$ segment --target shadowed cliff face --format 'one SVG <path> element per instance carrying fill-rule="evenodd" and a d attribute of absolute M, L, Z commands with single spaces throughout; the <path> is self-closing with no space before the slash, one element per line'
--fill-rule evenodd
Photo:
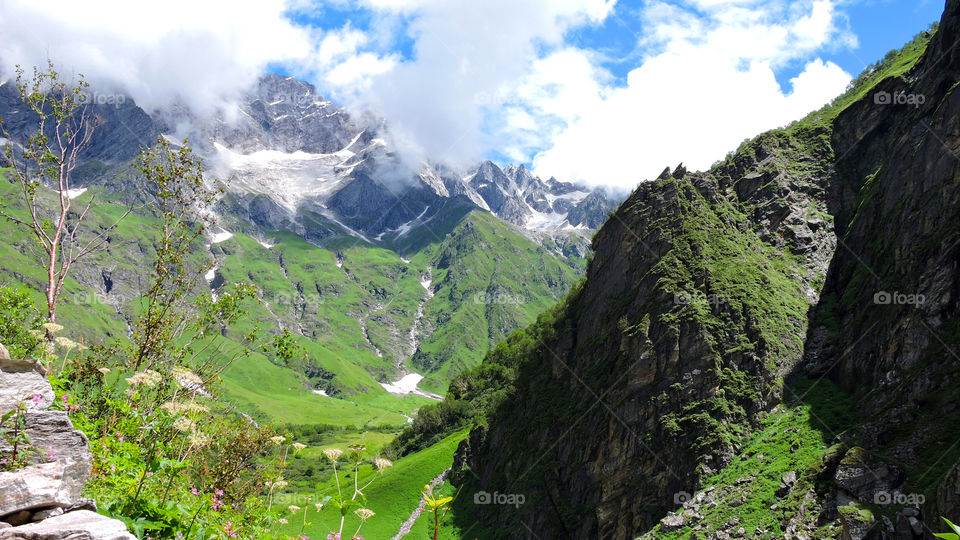
<path fill-rule="evenodd" d="M 960 96 L 955 88 L 960 76 L 960 4 L 951 0 L 924 57 L 906 77 L 886 80 L 869 97 L 846 110 L 837 121 L 833 145 L 839 156 L 837 161 L 836 202 L 841 245 L 827 275 L 823 296 L 831 299 L 817 307 L 816 321 L 829 321 L 812 330 L 806 370 L 817 376 L 825 375 L 857 395 L 859 424 L 854 435 L 856 443 L 909 472 L 899 491 L 924 495 L 924 520 L 937 531 L 939 516 L 960 517 L 960 484 L 957 479 L 960 453 L 960 416 L 957 409 L 960 360 L 960 119 Z"/>
<path fill-rule="evenodd" d="M 596 254 L 583 287 L 524 335 L 535 342 L 513 360 L 518 369 L 512 392 L 461 448 L 462 477 L 473 490 L 525 495 L 523 506 L 485 504 L 474 509 L 491 536 L 558 538 L 631 538 L 644 532 L 735 459 L 754 428 L 779 402 L 804 400 L 789 386 L 793 376 L 828 377 L 857 397 L 857 427 L 838 437 L 845 449 L 863 446 L 874 456 L 866 471 L 894 459 L 904 474 L 885 484 L 888 488 L 943 491 L 939 508 L 925 507 L 927 523 L 960 497 L 939 483 L 960 452 L 943 443 L 952 436 L 942 425 L 921 420 L 928 415 L 951 421 L 959 359 L 957 298 L 960 255 L 958 171 L 960 100 L 954 91 L 960 72 L 960 1 L 949 1 L 940 27 L 921 59 L 898 77 L 880 73 L 830 106 L 789 127 L 760 135 L 706 173 L 688 173 L 681 167 L 639 187 L 597 233 L 593 244 Z M 848 465 L 859 453 L 851 453 L 840 463 L 828 462 L 818 474 L 839 479 L 819 484 L 808 507 L 830 508 L 798 520 L 836 522 L 855 538 L 855 527 L 836 514 L 838 505 L 863 503 L 866 491 L 851 487 Z M 922 106 L 907 105 L 902 95 L 924 95 Z M 934 445 L 943 459 L 926 477 L 925 467 L 937 461 L 929 446 Z M 923 295 L 923 305 L 906 304 L 901 295 Z"/>

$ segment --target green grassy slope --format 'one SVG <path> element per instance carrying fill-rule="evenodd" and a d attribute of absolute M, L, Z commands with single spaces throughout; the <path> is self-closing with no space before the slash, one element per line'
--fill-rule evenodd
<path fill-rule="evenodd" d="M 423 486 L 449 467 L 458 444 L 467 435 L 467 431 L 461 431 L 420 452 L 396 461 L 393 466 L 387 469 L 365 492 L 366 506 L 377 513 L 361 528 L 361 536 L 372 539 L 387 539 L 396 534 L 402 524 L 416 508 L 420 500 Z M 312 538 L 325 538 L 326 534 L 339 529 L 339 513 L 331 507 L 317 513 L 312 503 L 336 492 L 336 485 L 332 479 L 315 492 L 302 492 L 294 496 L 282 497 L 281 507 L 293 504 L 307 509 L 306 516 L 307 525 L 303 526 L 303 511 L 288 517 L 289 523 L 280 530 L 282 534 L 296 535 L 302 532 Z M 362 465 L 358 480 L 361 485 L 367 484 L 377 473 L 370 465 Z M 351 513 L 346 517 L 344 538 L 353 533 L 359 524 L 359 519 Z M 426 516 L 422 514 L 411 534 L 411 538 L 424 537 L 416 532 L 426 526 Z M 353 485 L 352 473 L 340 471 L 342 486 Z"/>
<path fill-rule="evenodd" d="M 419 350 L 411 361 L 413 368 L 428 376 L 420 386 L 436 391 L 445 391 L 448 381 L 460 373 L 477 365 L 489 349 L 502 340 L 513 330 L 531 324 L 538 314 L 552 305 L 564 295 L 582 271 L 581 262 L 564 261 L 532 242 L 490 214 L 477 211 L 469 215 L 441 244 L 429 247 L 425 257 L 432 268 L 432 286 L 437 292 L 424 306 L 424 321 L 433 333 L 421 341 Z"/>

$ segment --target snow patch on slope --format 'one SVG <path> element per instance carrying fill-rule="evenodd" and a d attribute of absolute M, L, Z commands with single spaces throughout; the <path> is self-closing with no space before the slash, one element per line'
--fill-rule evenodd
<path fill-rule="evenodd" d="M 211 239 L 211 243 L 214 244 L 220 243 L 230 239 L 234 236 L 231 232 L 224 230 L 226 229 L 221 229 L 221 232 L 213 234 Z"/>

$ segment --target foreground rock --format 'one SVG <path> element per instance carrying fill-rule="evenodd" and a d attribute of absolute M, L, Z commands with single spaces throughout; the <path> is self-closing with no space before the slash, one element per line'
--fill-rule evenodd
<path fill-rule="evenodd" d="M 6 529 L 0 529 L 0 540 L 61 540 L 65 539 L 76 540 L 132 540 L 136 538 L 129 533 L 123 523 L 88 510 L 80 510 L 62 514 L 39 522 Z"/>
<path fill-rule="evenodd" d="M 46 377 L 35 371 L 14 372 L 0 366 L 0 407 L 0 416 L 16 408 L 22 403 L 28 408 L 47 408 L 53 403 L 54 393 Z"/>
<path fill-rule="evenodd" d="M 69 498 L 72 503 L 79 499 L 83 488 L 91 473 L 92 467 L 92 457 L 89 451 L 87 437 L 81 431 L 73 429 L 73 425 L 65 411 L 45 410 L 26 412 L 26 432 L 30 439 L 31 445 L 39 455 L 34 456 L 34 461 L 54 461 L 62 466 L 62 490 L 69 494 Z M 0 455 L 10 450 L 4 441 L 0 441 Z"/>
<path fill-rule="evenodd" d="M 52 462 L 27 467 L 13 471 L 0 473 L 0 516 L 4 516 L 45 507 L 66 507 L 72 505 L 75 499 L 79 497 L 79 492 L 72 490 L 70 485 L 64 482 L 64 466 L 58 462 Z"/>
<path fill-rule="evenodd" d="M 0 472 L 0 539 L 47 539 L 108 540 L 133 538 L 122 522 L 97 514 L 91 500 L 81 498 L 82 491 L 91 473 L 92 461 L 86 436 L 74 428 L 66 411 L 45 410 L 52 405 L 55 395 L 49 382 L 33 361 L 12 360 L 7 350 L 0 344 L 0 416 L 23 407 L 17 415 L 21 415 L 29 441 L 28 445 L 18 444 L 17 458 L 27 460 L 28 466 Z M 13 457 L 13 445 L 5 438 L 0 438 L 0 467 L 8 468 Z M 7 420 L 13 423 L 15 416 Z"/>

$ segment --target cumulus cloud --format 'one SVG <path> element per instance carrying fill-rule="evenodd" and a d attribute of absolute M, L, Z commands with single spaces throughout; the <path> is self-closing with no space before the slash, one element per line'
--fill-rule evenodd
<path fill-rule="evenodd" d="M 650 52 L 640 66 L 629 72 L 625 86 L 610 87 L 584 75 L 583 68 L 571 71 L 535 69 L 527 86 L 552 88 L 555 100 L 564 95 L 578 95 L 579 115 L 564 114 L 548 100 L 530 100 L 522 105 L 541 119 L 563 118 L 562 127 L 552 129 L 544 142 L 547 149 L 536 153 L 533 159 L 535 173 L 545 176 L 628 187 L 657 175 L 662 168 L 684 162 L 689 168 L 704 169 L 736 147 L 744 139 L 799 118 L 829 101 L 844 90 L 852 77 L 835 64 L 814 58 L 783 89 L 776 79 L 774 70 L 789 62 L 804 59 L 830 43 L 854 44 L 831 0 L 819 0 L 805 5 L 805 9 L 789 8 L 781 4 L 746 1 L 697 0 L 698 11 L 660 2 L 649 4 L 643 13 L 645 38 L 642 43 Z M 541 67 L 556 60 L 549 57 L 537 62 Z M 581 51 L 565 51 L 565 55 L 586 55 Z"/>
<path fill-rule="evenodd" d="M 127 92 L 146 108 L 161 107 L 178 98 L 201 113 L 207 113 L 231 101 L 265 72 L 268 64 L 306 58 L 315 48 L 309 30 L 295 25 L 284 16 L 284 0 L 259 0 L 255 2 L 236 2 L 228 0 L 170 0 L 152 3 L 106 0 L 97 2 L 5 0 L 0 11 L 0 72 L 9 77 L 14 64 L 43 66 L 49 57 L 66 73 L 82 73 L 97 86 Z"/>
<path fill-rule="evenodd" d="M 366 64 L 383 70 L 378 74 L 368 67 L 364 76 L 337 78 L 341 71 L 353 72 L 343 64 L 330 71 L 324 82 L 359 106 L 372 109 L 386 118 L 395 143 L 409 155 L 462 164 L 479 158 L 500 143 L 498 134 L 485 129 L 489 111 L 497 107 L 498 96 L 509 93 L 527 72 L 540 47 L 555 47 L 562 43 L 566 31 L 572 27 L 602 20 L 610 12 L 613 2 L 601 0 L 534 0 L 523 2 L 512 0 L 366 0 L 366 5 L 383 16 L 403 17 L 408 20 L 407 31 L 415 40 L 412 57 L 388 67 L 371 57 L 362 62 L 359 56 L 349 61 L 346 66 Z"/>

